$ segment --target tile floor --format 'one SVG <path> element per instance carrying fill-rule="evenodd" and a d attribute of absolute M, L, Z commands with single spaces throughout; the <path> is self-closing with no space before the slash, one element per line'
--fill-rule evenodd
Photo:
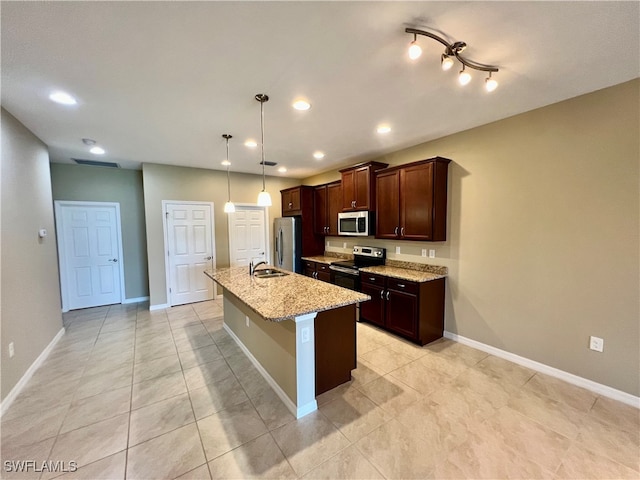
<path fill-rule="evenodd" d="M 54 478 L 59 472 L 8 473 L 7 462 L 26 460 L 58 462 L 58 467 L 68 467 L 71 460 L 81 468 L 57 478 L 112 479 L 325 478 L 329 479 L 422 478 L 640 478 L 638 410 L 454 342 L 441 340 L 421 349 L 366 324 L 358 324 L 358 365 L 353 381 L 318 397 L 319 411 L 296 421 L 222 327 L 222 308 L 219 300 L 151 312 L 146 304 L 94 308 L 65 314 L 66 334 L 2 418 L 2 478 Z"/>

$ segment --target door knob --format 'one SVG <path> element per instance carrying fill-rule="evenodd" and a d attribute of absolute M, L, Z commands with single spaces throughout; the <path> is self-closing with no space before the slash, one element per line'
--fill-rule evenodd
<path fill-rule="evenodd" d="M 115 259 L 110 259 L 107 261 L 117 263 L 118 261 L 118 259 L 114 258 Z"/>
<path fill-rule="evenodd" d="M 212 260 L 212 256 L 207 256 L 209 257 L 205 257 L 205 260 Z"/>

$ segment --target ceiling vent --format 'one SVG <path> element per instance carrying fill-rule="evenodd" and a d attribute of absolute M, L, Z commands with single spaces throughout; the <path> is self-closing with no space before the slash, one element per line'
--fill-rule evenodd
<path fill-rule="evenodd" d="M 112 162 L 100 161 L 84 159 L 80 159 L 72 158 L 72 160 L 78 164 L 82 165 L 95 166 L 113 168 L 120 168 L 120 166 L 116 163 Z"/>
<path fill-rule="evenodd" d="M 277 164 L 277 162 L 267 161 L 262 161 L 258 164 L 263 165 L 263 162 L 265 166 L 276 166 Z"/>

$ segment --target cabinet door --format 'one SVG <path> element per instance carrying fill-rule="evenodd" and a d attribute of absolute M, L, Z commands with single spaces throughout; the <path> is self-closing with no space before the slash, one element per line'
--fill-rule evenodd
<path fill-rule="evenodd" d="M 360 317 L 379 326 L 384 326 L 385 302 L 383 299 L 384 291 L 383 287 L 366 283 L 361 283 L 361 292 L 371 296 L 371 300 L 360 304 Z"/>
<path fill-rule="evenodd" d="M 322 185 L 314 188 L 314 233 L 321 235 L 325 235 L 328 224 L 327 217 L 327 211 L 328 207 L 327 204 L 328 200 L 327 195 L 327 185 Z"/>
<path fill-rule="evenodd" d="M 301 209 L 301 190 L 298 188 L 290 190 L 290 203 L 291 205 L 290 210 L 293 211 L 300 211 Z"/>
<path fill-rule="evenodd" d="M 348 171 L 342 172 L 342 211 L 350 211 L 354 210 L 354 202 L 356 201 L 355 180 L 355 170 L 350 170 Z"/>
<path fill-rule="evenodd" d="M 316 273 L 317 275 L 316 279 L 327 283 L 331 283 L 331 279 L 330 274 L 329 272 L 319 271 L 317 269 Z"/>
<path fill-rule="evenodd" d="M 357 210 L 367 210 L 371 209 L 370 201 L 371 203 L 370 175 L 370 171 L 369 167 L 363 167 L 355 170 L 355 201 L 356 199 L 355 208 Z"/>
<path fill-rule="evenodd" d="M 385 295 L 386 303 L 385 309 L 386 319 L 386 327 L 390 330 L 413 339 L 417 339 L 418 335 L 418 313 L 417 306 L 419 298 L 415 295 L 399 291 L 388 289 Z"/>
<path fill-rule="evenodd" d="M 400 229 L 399 208 L 399 183 L 400 175 L 398 170 L 376 174 L 376 238 L 381 238 L 394 239 L 398 238 Z"/>
<path fill-rule="evenodd" d="M 338 213 L 342 211 L 342 186 L 340 182 L 337 182 L 327 185 L 327 202 L 328 206 L 327 213 L 327 217 L 328 235 L 338 235 Z"/>
<path fill-rule="evenodd" d="M 408 240 L 431 240 L 433 231 L 433 163 L 426 163 L 411 167 L 400 169 L 400 238 Z"/>

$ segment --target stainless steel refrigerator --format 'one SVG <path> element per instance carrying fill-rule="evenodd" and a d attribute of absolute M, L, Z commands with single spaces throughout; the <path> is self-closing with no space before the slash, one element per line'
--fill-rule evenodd
<path fill-rule="evenodd" d="M 275 256 L 274 266 L 281 269 L 292 271 L 298 273 L 302 273 L 302 262 L 301 258 L 302 252 L 302 219 L 299 217 L 283 217 L 274 219 L 274 232 L 275 240 L 274 244 Z"/>

